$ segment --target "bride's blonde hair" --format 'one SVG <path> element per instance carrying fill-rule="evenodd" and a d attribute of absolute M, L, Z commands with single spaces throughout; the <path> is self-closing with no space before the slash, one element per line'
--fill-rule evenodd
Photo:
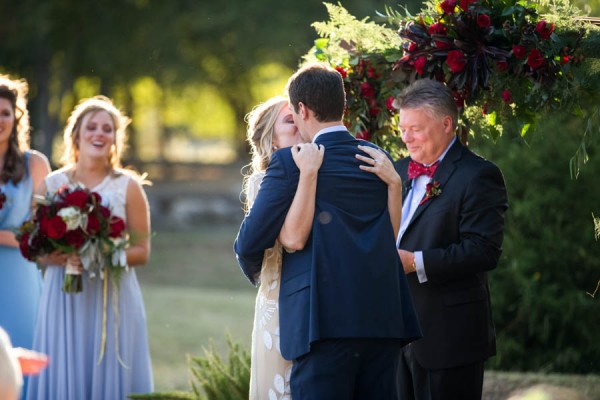
<path fill-rule="evenodd" d="M 245 120 L 248 126 L 247 131 L 247 141 L 249 142 L 251 150 L 251 160 L 249 172 L 245 176 L 244 180 L 243 193 L 247 198 L 249 181 L 251 177 L 266 170 L 271 156 L 274 150 L 273 146 L 274 128 L 278 115 L 282 108 L 288 104 L 288 99 L 283 96 L 276 96 L 256 106 L 246 115 Z"/>
<path fill-rule="evenodd" d="M 247 135 L 247 139 L 251 147 L 252 165 L 251 173 L 258 172 L 264 172 L 268 165 L 271 156 L 273 152 L 273 145 L 274 127 L 280 111 L 288 102 L 287 98 L 280 96 L 275 96 L 253 108 L 251 112 L 246 115 L 245 120 L 248 124 Z"/>

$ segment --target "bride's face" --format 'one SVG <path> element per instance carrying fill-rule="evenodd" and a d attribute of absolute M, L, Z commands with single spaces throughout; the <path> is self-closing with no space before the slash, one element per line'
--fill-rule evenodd
<path fill-rule="evenodd" d="M 273 144 L 277 149 L 293 146 L 293 145 L 303 143 L 303 140 L 294 122 L 292 113 L 286 103 L 280 111 L 274 126 L 274 131 Z"/>
<path fill-rule="evenodd" d="M 115 135 L 114 122 L 108 112 L 104 111 L 92 112 L 84 116 L 80 130 L 78 143 L 79 145 L 79 157 L 85 156 L 93 158 L 109 158 L 111 153 L 111 149 L 115 141 Z"/>

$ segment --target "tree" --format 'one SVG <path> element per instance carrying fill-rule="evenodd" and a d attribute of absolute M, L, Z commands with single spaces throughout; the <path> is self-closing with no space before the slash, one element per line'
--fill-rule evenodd
<path fill-rule="evenodd" d="M 166 1 L 154 0 L 101 0 L 90 3 L 71 0 L 22 0 L 17 3 L 0 3 L 0 60 L 3 69 L 28 80 L 32 89 L 30 95 L 35 146 L 47 154 L 51 153 L 54 135 L 79 97 L 74 85 L 81 77 L 97 82 L 97 91 L 110 96 L 118 93 L 126 107 L 133 107 L 129 88 L 140 77 L 150 77 L 165 89 L 179 90 L 189 85 L 205 83 L 215 86 L 230 104 L 235 113 L 239 142 L 243 143 L 244 122 L 243 117 L 259 99 L 253 97 L 252 84 L 257 65 L 277 62 L 293 71 L 300 56 L 311 44 L 315 36 L 309 23 L 325 14 L 325 8 L 319 3 L 229 0 L 225 2 L 201 2 L 193 0 Z M 355 12 L 374 14 L 384 3 L 352 0 L 345 3 Z"/>
<path fill-rule="evenodd" d="M 521 138 L 502 136 L 496 144 L 481 138 L 474 140 L 469 147 L 498 164 L 504 174 L 510 205 L 507 214 L 503 253 L 498 266 L 489 276 L 495 324 L 498 336 L 498 355 L 488 363 L 492 369 L 588 374 L 600 372 L 600 344 L 597 339 L 600 323 L 598 317 L 598 299 L 591 296 L 599 277 L 600 263 L 600 247 L 594 238 L 591 210 L 599 213 L 600 188 L 595 184 L 600 166 L 597 148 L 590 149 L 590 161 L 576 180 L 570 178 L 567 169 L 569 158 L 580 143 L 576 128 L 581 124 L 575 117 L 563 116 L 545 119 L 538 134 L 533 135 L 527 142 Z"/>

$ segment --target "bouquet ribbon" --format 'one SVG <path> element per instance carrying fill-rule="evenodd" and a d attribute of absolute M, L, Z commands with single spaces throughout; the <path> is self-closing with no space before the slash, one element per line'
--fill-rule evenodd
<path fill-rule="evenodd" d="M 98 361 L 98 366 L 102 361 L 105 353 L 107 336 L 107 314 L 108 292 L 108 284 L 109 276 L 108 269 L 106 266 L 103 271 L 104 272 L 103 287 L 103 307 L 102 322 L 101 345 L 100 353 Z M 118 288 L 116 282 L 113 287 L 112 300 L 113 311 L 115 315 L 115 326 L 114 330 L 115 338 L 115 350 L 118 362 L 125 368 L 128 368 L 126 364 L 121 360 L 119 349 L 119 335 L 118 333 L 119 329 Z"/>

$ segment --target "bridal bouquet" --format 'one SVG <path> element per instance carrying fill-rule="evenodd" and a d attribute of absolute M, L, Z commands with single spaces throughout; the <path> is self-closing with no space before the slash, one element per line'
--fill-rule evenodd
<path fill-rule="evenodd" d="M 78 253 L 84 268 L 93 279 L 98 275 L 104 280 L 104 269 L 108 268 L 118 280 L 119 273 L 127 267 L 125 249 L 127 242 L 124 222 L 122 218 L 111 214 L 110 209 L 102 204 L 101 195 L 78 186 L 64 185 L 55 192 L 35 198 L 37 205 L 32 219 L 23 223 L 19 228 L 16 235 L 22 255 L 32 261 L 43 255 L 47 255 L 57 250 L 67 254 Z M 67 262 L 63 290 L 67 293 L 77 293 L 82 291 L 82 275 L 75 266 Z"/>
<path fill-rule="evenodd" d="M 2 190 L 0 188 L 0 209 L 2 209 L 6 200 L 6 196 Z"/>

